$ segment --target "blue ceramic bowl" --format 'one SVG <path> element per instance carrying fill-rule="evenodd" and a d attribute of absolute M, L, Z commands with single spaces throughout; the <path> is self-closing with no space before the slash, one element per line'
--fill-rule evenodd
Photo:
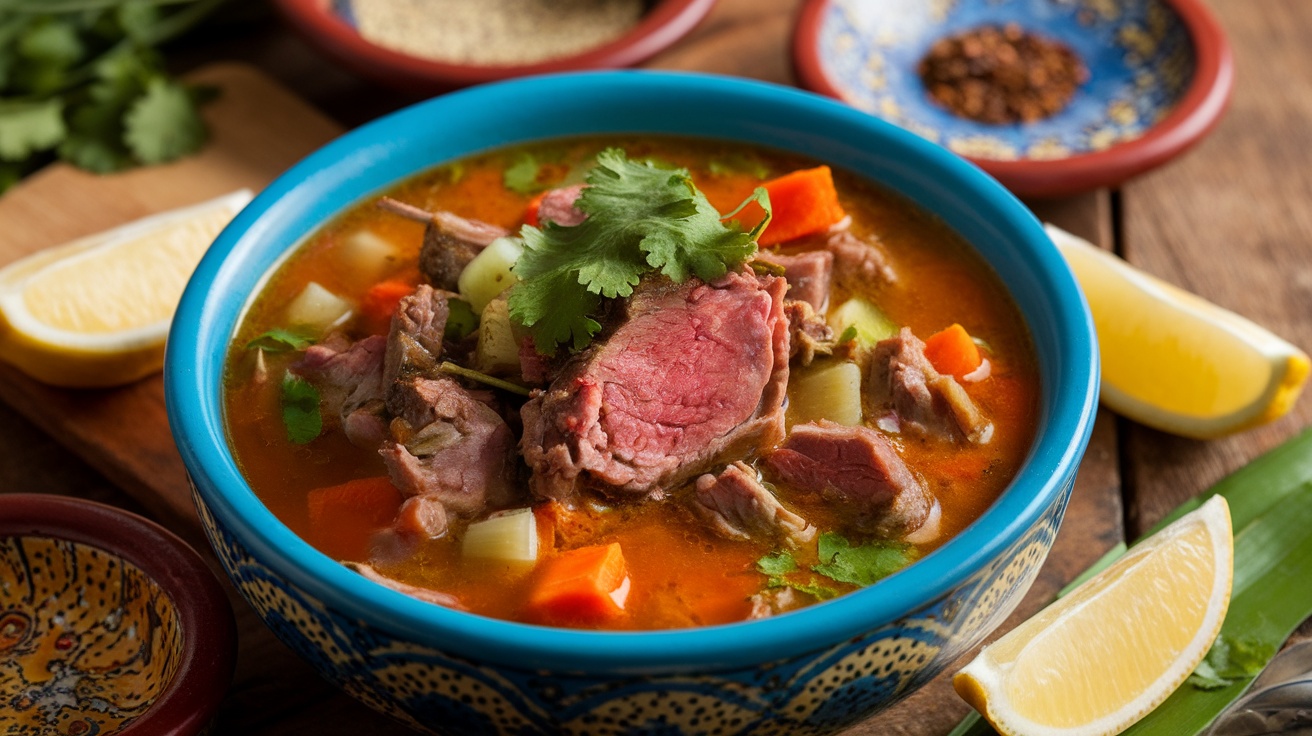
<path fill-rule="evenodd" d="M 786 88 L 729 78 L 642 72 L 611 72 L 533 78 L 467 90 L 410 107 L 345 135 L 304 160 L 276 181 L 236 218 L 204 257 L 183 297 L 171 332 L 165 371 L 169 419 L 194 484 L 195 501 L 211 542 L 236 587 L 282 640 L 352 696 L 406 723 L 435 733 L 825 733 L 853 723 L 907 695 L 980 640 L 1013 609 L 1037 573 L 1057 531 L 1088 436 L 1097 399 L 1098 364 L 1090 315 L 1073 277 L 1033 216 L 996 182 L 943 148 L 836 102 Z M 807 154 L 890 186 L 939 216 L 975 246 L 1000 275 L 1026 316 L 1040 359 L 1042 413 L 1033 449 L 1014 483 L 976 523 L 913 566 L 861 591 L 787 615 L 748 623 L 689 630 L 625 633 L 552 629 L 485 618 L 428 604 L 376 585 L 318 552 L 278 521 L 247 486 L 227 446 L 221 397 L 224 354 L 243 310 L 270 270 L 308 234 L 345 208 L 439 162 L 515 143 L 556 137 L 620 132 L 659 133 L 743 141 Z"/>
<path fill-rule="evenodd" d="M 805 86 L 899 125 L 972 160 L 1019 194 L 1034 196 L 1060 195 L 1115 184 L 1170 159 L 1201 138 L 1219 118 L 1232 88 L 1233 64 L 1225 34 L 1206 6 L 1197 0 L 1100 0 L 1094 3 L 1059 0 L 940 0 L 908 3 L 901 0 L 809 0 L 795 30 L 794 57 L 800 80 Z M 1065 109 L 1049 118 L 1028 124 L 989 125 L 955 115 L 929 98 L 917 67 L 936 40 L 982 26 L 1009 24 L 1065 44 L 1083 60 L 1090 75 Z"/>

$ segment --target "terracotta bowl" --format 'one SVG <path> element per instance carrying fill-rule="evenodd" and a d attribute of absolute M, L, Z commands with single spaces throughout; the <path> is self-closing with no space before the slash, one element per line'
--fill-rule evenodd
<path fill-rule="evenodd" d="M 914 3 L 891 0 L 807 0 L 795 30 L 793 56 L 799 80 L 807 88 L 838 99 L 936 142 L 971 160 L 1021 196 L 1042 197 L 1066 195 L 1117 184 L 1164 163 L 1199 141 L 1216 124 L 1229 98 L 1234 77 L 1232 53 L 1220 24 L 1200 0 L 1106 0 L 1102 2 L 1055 2 L 1051 0 L 960 0 Z M 1066 108 L 1049 118 L 1029 124 L 986 124 L 954 115 L 930 99 L 916 68 L 934 41 L 975 27 L 1013 23 L 1034 34 L 1065 44 L 1082 59 L 1090 74 Z"/>
<path fill-rule="evenodd" d="M 532 75 L 577 70 L 619 68 L 635 65 L 661 52 L 689 33 L 711 10 L 717 0 L 655 0 L 636 26 L 614 41 L 573 55 L 530 64 L 507 66 L 485 66 L 440 62 L 399 52 L 368 41 L 357 31 L 349 0 L 275 0 L 275 4 L 292 26 L 316 46 L 352 70 L 397 89 L 418 94 L 433 94 L 482 83 Z"/>
<path fill-rule="evenodd" d="M 623 71 L 549 76 L 487 85 L 435 98 L 354 130 L 294 166 L 245 209 L 210 248 L 185 291 L 171 330 L 164 377 L 170 424 L 193 482 L 197 507 L 209 538 L 236 587 L 282 641 L 353 697 L 411 726 L 443 734 L 580 734 L 821 734 L 841 729 L 895 702 L 931 679 L 999 624 L 1023 597 L 1053 542 L 1090 429 L 1097 400 L 1098 368 L 1091 317 L 1071 273 L 1033 215 L 993 179 L 938 146 L 832 100 L 775 85 L 702 75 Z M 636 132 L 733 140 L 805 154 L 893 188 L 945 222 L 973 245 L 1013 295 L 1034 337 L 1041 378 L 1041 417 L 1028 459 L 1006 491 L 977 522 L 907 569 L 850 594 L 776 617 L 728 625 L 665 631 L 594 631 L 557 629 L 499 620 L 429 604 L 374 583 L 314 549 L 280 522 L 251 490 L 229 449 L 224 418 L 224 358 L 249 300 L 290 248 L 347 207 L 437 164 L 500 146 L 543 139 Z"/>
<path fill-rule="evenodd" d="M 0 496 L 0 704 L 0 723 L 5 733 L 30 734 L 153 736 L 187 736 L 203 732 L 214 717 L 232 675 L 235 658 L 235 628 L 230 607 L 218 582 L 196 553 L 175 536 L 145 519 L 101 504 L 55 496 L 16 494 Z"/>

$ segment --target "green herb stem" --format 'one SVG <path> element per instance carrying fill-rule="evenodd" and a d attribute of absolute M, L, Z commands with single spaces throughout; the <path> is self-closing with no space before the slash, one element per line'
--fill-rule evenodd
<path fill-rule="evenodd" d="M 530 396 L 530 390 L 523 386 L 454 364 L 449 361 L 445 361 L 439 365 L 439 370 L 450 375 L 454 375 L 523 396 Z"/>

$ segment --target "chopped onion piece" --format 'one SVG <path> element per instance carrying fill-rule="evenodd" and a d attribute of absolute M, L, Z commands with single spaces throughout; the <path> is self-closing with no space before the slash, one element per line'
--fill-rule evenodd
<path fill-rule="evenodd" d="M 465 557 L 524 562 L 535 562 L 538 555 L 538 539 L 535 516 L 528 507 L 504 513 L 469 525 L 465 532 L 462 544 L 462 551 Z"/>
<path fill-rule="evenodd" d="M 353 307 L 351 303 L 331 292 L 316 282 L 309 282 L 300 293 L 287 305 L 287 320 L 291 325 L 308 327 L 324 332 L 345 322 L 352 315 Z"/>
<path fill-rule="evenodd" d="M 991 375 L 991 362 L 986 358 L 982 358 L 981 363 L 976 369 L 962 376 L 962 380 L 966 382 L 973 383 L 985 380 Z"/>

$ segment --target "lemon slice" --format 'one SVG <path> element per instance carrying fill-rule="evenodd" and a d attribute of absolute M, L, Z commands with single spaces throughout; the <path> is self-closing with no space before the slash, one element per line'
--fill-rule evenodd
<path fill-rule="evenodd" d="M 1111 566 L 989 646 L 953 678 L 954 688 L 1001 733 L 1010 736 L 1096 736 L 1119 733 L 1155 708 L 1183 682 L 1203 658 L 1219 631 L 1229 602 L 1233 573 L 1233 540 L 1228 507 L 1223 497 L 1217 496 L 1139 544 Z"/>
<path fill-rule="evenodd" d="M 253 196 L 249 190 L 241 190 L 209 201 L 155 215 L 24 258 L 0 270 L 0 356 L 40 382 L 69 387 L 102 387 L 130 382 L 160 369 L 169 323 L 189 276 L 216 236 Z"/>
<path fill-rule="evenodd" d="M 1309 374 L 1309 358 L 1303 351 L 1248 320 L 1130 266 L 1120 258 L 1049 224 L 1047 231 L 1068 262 L 1087 296 L 1098 336 L 1102 370 L 1101 397 L 1105 404 L 1120 414 L 1157 429 L 1199 439 L 1222 436 L 1278 418 L 1290 410 Z"/>

